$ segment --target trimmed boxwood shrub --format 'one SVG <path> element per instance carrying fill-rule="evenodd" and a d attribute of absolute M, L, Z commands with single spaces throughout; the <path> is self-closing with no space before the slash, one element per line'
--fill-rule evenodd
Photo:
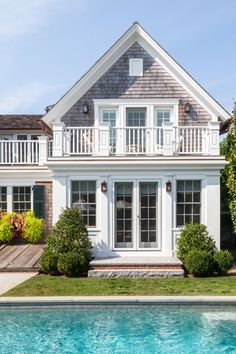
<path fill-rule="evenodd" d="M 199 224 L 187 224 L 182 230 L 180 235 L 177 241 L 177 248 L 176 253 L 178 258 L 185 264 L 186 258 L 189 252 L 193 250 L 199 250 L 205 251 L 213 255 L 216 250 L 215 243 L 213 239 L 209 234 L 205 225 Z"/>
<path fill-rule="evenodd" d="M 227 250 L 223 250 L 216 252 L 214 255 L 215 267 L 217 272 L 222 275 L 226 274 L 227 272 L 231 267 L 233 263 L 233 257 L 231 253 Z"/>
<path fill-rule="evenodd" d="M 61 255 L 59 258 L 57 266 L 58 266 L 58 270 L 60 273 L 69 277 L 75 277 L 83 274 L 83 272 L 87 270 L 87 264 L 86 260 L 83 256 L 78 253 L 74 252 L 69 252 Z"/>
<path fill-rule="evenodd" d="M 211 252 L 203 250 L 195 250 L 197 249 L 189 251 L 185 259 L 185 266 L 186 268 L 189 273 L 196 277 L 202 277 L 207 276 L 212 274 L 214 270 L 214 260 L 213 255 Z"/>
<path fill-rule="evenodd" d="M 53 228 L 51 234 L 47 236 L 46 241 L 45 253 L 49 252 L 57 256 L 57 270 L 62 274 L 70 276 L 77 276 L 87 271 L 89 263 L 91 259 L 91 244 L 86 227 L 78 209 L 74 208 L 65 208 L 62 212 L 57 222 Z M 41 268 L 48 274 L 47 268 L 43 267 Z"/>
<path fill-rule="evenodd" d="M 57 268 L 58 262 L 58 255 L 48 249 L 46 250 L 45 250 L 41 258 L 40 263 L 40 271 L 45 272 L 43 273 L 54 275 L 58 274 L 58 266 Z"/>

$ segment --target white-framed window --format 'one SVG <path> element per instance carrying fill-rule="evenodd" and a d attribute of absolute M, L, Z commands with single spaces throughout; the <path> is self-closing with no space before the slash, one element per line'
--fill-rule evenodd
<path fill-rule="evenodd" d="M 19 213 L 21 213 L 31 210 L 32 205 L 31 202 L 31 187 L 29 186 L 13 186 L 12 191 L 12 211 Z"/>
<path fill-rule="evenodd" d="M 90 227 L 96 227 L 96 181 L 71 181 L 71 201 L 72 207 L 77 208 L 80 210 L 81 215 L 83 218 L 86 225 Z"/>
<path fill-rule="evenodd" d="M 2 186 L 1 188 L 0 186 L 0 212 L 4 211 L 3 212 L 7 211 L 7 188 L 6 186 Z"/>
<path fill-rule="evenodd" d="M 201 180 L 177 180 L 176 193 L 177 193 L 176 218 L 176 226 L 179 227 L 183 226 L 189 223 L 201 223 Z"/>
<path fill-rule="evenodd" d="M 166 108 L 156 108 L 155 111 L 155 125 L 158 127 L 162 127 L 163 123 L 170 122 L 171 122 L 171 110 L 170 108 L 164 109 Z"/>
<path fill-rule="evenodd" d="M 139 58 L 131 58 L 133 59 L 129 59 L 129 76 L 143 76 L 143 59 Z"/>

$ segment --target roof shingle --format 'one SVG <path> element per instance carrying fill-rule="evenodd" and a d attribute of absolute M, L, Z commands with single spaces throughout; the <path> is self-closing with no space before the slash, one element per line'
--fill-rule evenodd
<path fill-rule="evenodd" d="M 42 126 L 40 122 L 43 116 L 44 115 L 32 114 L 19 114 L 21 115 L 15 114 L 8 114 L 4 115 L 0 115 L 0 130 L 42 130 Z"/>

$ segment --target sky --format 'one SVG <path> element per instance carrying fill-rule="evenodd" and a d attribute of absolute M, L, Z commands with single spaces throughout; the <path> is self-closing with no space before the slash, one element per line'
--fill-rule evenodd
<path fill-rule="evenodd" d="M 236 28 L 235 24 L 236 0 L 77 0 L 0 0 L 0 114 L 23 113 L 43 113 L 46 106 L 55 103 L 114 43 L 133 23 L 137 21 L 217 100 L 230 112 L 232 112 L 233 103 L 236 98 Z"/>

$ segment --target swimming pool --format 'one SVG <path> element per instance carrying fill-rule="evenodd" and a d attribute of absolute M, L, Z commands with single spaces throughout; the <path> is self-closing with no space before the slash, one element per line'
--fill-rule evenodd
<path fill-rule="evenodd" d="M 97 353 L 101 354 L 114 353 L 177 353 L 236 353 L 236 307 L 207 306 L 150 306 L 121 306 L 54 308 L 30 308 L 24 309 L 18 308 L 0 309 L 0 353 Z"/>

